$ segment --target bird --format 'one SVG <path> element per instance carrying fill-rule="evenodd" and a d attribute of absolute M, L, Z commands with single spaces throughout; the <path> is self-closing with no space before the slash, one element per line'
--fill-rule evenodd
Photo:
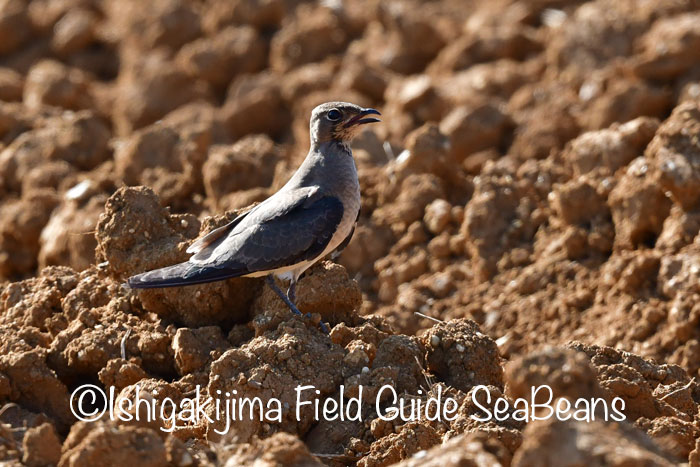
<path fill-rule="evenodd" d="M 225 225 L 214 230 L 195 241 L 186 251 L 193 255 L 185 262 L 128 277 L 126 287 L 133 289 L 162 288 L 192 285 L 218 281 L 236 277 L 266 277 L 266 282 L 294 314 L 302 315 L 296 305 L 296 284 L 304 272 L 315 263 L 329 254 L 343 249 L 351 239 L 360 213 L 361 197 L 357 170 L 349 144 L 364 124 L 380 122 L 378 110 L 359 106 L 348 102 L 326 102 L 314 108 L 310 120 L 310 149 L 305 159 L 286 184 L 270 197 Z M 277 285 L 274 277 L 290 282 L 286 294 Z"/>

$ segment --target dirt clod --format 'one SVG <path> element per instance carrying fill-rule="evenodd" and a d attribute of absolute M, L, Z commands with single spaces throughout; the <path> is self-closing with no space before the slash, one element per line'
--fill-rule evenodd
<path fill-rule="evenodd" d="M 450 321 L 433 326 L 423 337 L 422 342 L 426 350 L 427 369 L 437 375 L 450 386 L 466 392 L 473 386 L 481 384 L 503 387 L 503 379 L 499 353 L 495 342 L 480 332 L 479 328 L 473 321 L 465 320 Z"/>
<path fill-rule="evenodd" d="M 23 449 L 24 453 L 22 461 L 25 465 L 32 466 L 41 466 L 53 464 L 57 464 L 61 456 L 61 444 L 57 435 L 54 426 L 48 423 L 44 423 L 38 427 L 28 429 L 23 440 Z"/>

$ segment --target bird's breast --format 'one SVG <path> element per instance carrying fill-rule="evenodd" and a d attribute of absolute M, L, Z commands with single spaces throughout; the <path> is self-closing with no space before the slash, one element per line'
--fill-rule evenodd
<path fill-rule="evenodd" d="M 338 194 L 343 204 L 343 215 L 337 230 L 337 234 L 333 237 L 332 244 L 333 250 L 349 235 L 357 219 L 361 204 L 361 196 L 359 183 L 356 177 L 354 181 L 350 181 L 342 187 L 342 192 Z"/>

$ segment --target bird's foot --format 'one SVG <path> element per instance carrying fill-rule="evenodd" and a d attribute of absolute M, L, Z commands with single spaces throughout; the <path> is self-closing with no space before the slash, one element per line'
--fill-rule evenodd
<path fill-rule="evenodd" d="M 271 289 L 277 294 L 295 315 L 304 317 L 310 320 L 311 316 L 310 313 L 303 315 L 293 302 L 288 295 L 283 292 L 276 284 L 272 275 L 268 275 L 266 280 Z M 319 323 L 319 327 L 325 334 L 329 334 L 329 330 L 327 326 L 321 320 Z M 292 295 L 294 295 L 294 289 L 292 286 Z"/>
<path fill-rule="evenodd" d="M 291 301 L 287 303 L 287 304 L 290 309 L 290 311 L 294 314 L 298 316 L 303 316 L 303 315 L 299 309 L 297 308 L 295 304 L 294 305 Z"/>

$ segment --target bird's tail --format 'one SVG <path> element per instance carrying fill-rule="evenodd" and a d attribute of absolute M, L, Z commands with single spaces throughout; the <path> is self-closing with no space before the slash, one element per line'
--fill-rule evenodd
<path fill-rule="evenodd" d="M 161 288 L 200 284 L 217 281 L 244 275 L 247 271 L 232 269 L 205 267 L 198 266 L 189 262 L 185 262 L 162 268 L 143 273 L 131 277 L 127 280 L 126 287 L 134 289 Z"/>

